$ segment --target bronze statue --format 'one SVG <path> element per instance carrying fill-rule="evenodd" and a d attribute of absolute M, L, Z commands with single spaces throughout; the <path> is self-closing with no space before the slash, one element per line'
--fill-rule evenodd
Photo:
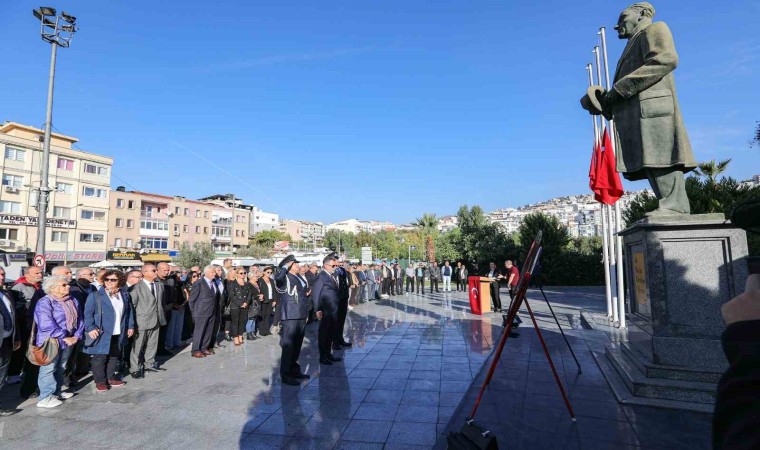
<path fill-rule="evenodd" d="M 615 27 L 619 38 L 629 40 L 617 65 L 611 89 L 607 92 L 597 86 L 590 89 L 581 102 L 583 107 L 593 114 L 601 114 L 614 120 L 616 132 L 616 168 L 630 181 L 648 179 L 659 202 L 658 208 L 647 216 L 690 214 L 690 207 L 685 188 L 684 174 L 696 168 L 696 164 L 678 103 L 673 72 L 677 65 L 678 59 L 670 29 L 664 22 L 652 22 L 655 10 L 649 2 L 640 2 L 630 6 L 622 12 Z"/>

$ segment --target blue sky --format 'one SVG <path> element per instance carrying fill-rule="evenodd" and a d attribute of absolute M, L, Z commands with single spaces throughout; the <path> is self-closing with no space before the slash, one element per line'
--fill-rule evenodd
<path fill-rule="evenodd" d="M 425 213 L 452 214 L 463 204 L 479 204 L 486 210 L 519 205 L 556 196 L 585 192 L 591 142 L 590 119 L 577 102 L 588 84 L 584 67 L 591 60 L 599 26 L 608 26 L 610 63 L 614 66 L 623 46 L 612 29 L 619 13 L 629 3 L 607 0 L 526 2 L 417 0 L 157 2 L 139 1 L 58 0 L 50 5 L 78 16 L 80 28 L 70 48 L 59 50 L 54 116 L 55 129 L 80 138 L 80 149 L 115 157 L 113 186 L 194 198 L 232 191 L 247 202 L 286 217 L 329 222 L 352 217 L 405 223 Z M 728 174 L 742 180 L 760 172 L 760 151 L 747 145 L 760 115 L 760 40 L 756 32 L 760 3 L 748 0 L 723 1 L 656 1 L 657 18 L 670 24 L 681 60 L 675 75 L 682 109 L 697 160 L 733 158 Z M 3 68 L 0 78 L 0 118 L 39 126 L 44 122 L 49 47 L 40 40 L 32 10 L 38 2 L 10 0 L 0 16 Z M 646 182 L 625 183 L 627 189 L 645 189 Z"/>

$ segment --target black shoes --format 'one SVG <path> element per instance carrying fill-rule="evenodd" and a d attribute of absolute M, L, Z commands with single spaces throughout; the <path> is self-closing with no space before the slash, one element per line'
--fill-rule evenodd
<path fill-rule="evenodd" d="M 297 380 L 303 380 L 310 379 L 310 375 L 301 373 L 296 374 L 292 375 L 292 379 L 293 378 Z"/>
<path fill-rule="evenodd" d="M 341 350 L 342 348 L 341 344 L 337 343 L 335 343 L 335 345 L 334 343 L 332 347 L 333 349 L 334 350 Z"/>
<path fill-rule="evenodd" d="M 252 341 L 257 339 L 257 337 L 252 333 L 246 333 L 246 340 Z"/>
<path fill-rule="evenodd" d="M 295 386 L 299 386 L 300 384 L 298 381 L 290 377 L 283 377 L 282 379 L 282 383 L 286 385 Z"/>
<path fill-rule="evenodd" d="M 319 364 L 328 365 L 332 365 L 333 363 L 329 358 L 325 357 L 321 357 L 319 361 L 321 363 Z"/>
<path fill-rule="evenodd" d="M 151 365 L 151 366 L 148 370 L 153 372 L 166 371 L 167 369 L 160 367 L 161 366 L 157 363 L 155 363 Z"/>
<path fill-rule="evenodd" d="M 132 372 L 131 375 L 133 379 L 140 379 L 144 378 L 144 374 L 143 371 L 134 371 L 136 372 Z"/>
<path fill-rule="evenodd" d="M 352 343 L 347 341 L 344 341 L 340 343 L 341 346 L 346 347 L 352 347 Z"/>
<path fill-rule="evenodd" d="M 342 358 L 331 355 L 327 355 L 327 359 L 330 359 L 328 360 L 334 362 L 338 362 L 342 361 Z"/>

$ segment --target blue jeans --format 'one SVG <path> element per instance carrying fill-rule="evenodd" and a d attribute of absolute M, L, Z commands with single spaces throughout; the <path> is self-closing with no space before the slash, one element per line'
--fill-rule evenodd
<path fill-rule="evenodd" d="M 39 399 L 43 400 L 53 395 L 60 395 L 60 391 L 64 380 L 64 372 L 70 355 L 74 346 L 69 346 L 60 351 L 54 361 L 47 365 L 39 367 L 38 385 L 40 392 Z"/>
<path fill-rule="evenodd" d="M 179 347 L 181 342 L 181 337 L 185 312 L 184 307 L 180 310 L 173 310 L 170 321 L 166 330 L 165 345 L 168 348 L 172 348 Z"/>
<path fill-rule="evenodd" d="M 247 333 L 252 333 L 256 332 L 256 320 L 254 319 L 249 319 L 246 323 L 245 329 Z"/>

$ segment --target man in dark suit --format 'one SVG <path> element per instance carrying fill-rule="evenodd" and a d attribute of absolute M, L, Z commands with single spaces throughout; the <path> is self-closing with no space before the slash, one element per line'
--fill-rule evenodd
<path fill-rule="evenodd" d="M 345 261 L 339 261 L 335 271 L 339 281 L 338 288 L 338 299 L 339 299 L 337 320 L 335 330 L 335 334 L 333 340 L 333 349 L 339 350 L 343 347 L 351 347 L 352 343 L 345 341 L 343 335 L 345 322 L 348 310 L 349 288 L 350 283 L 349 278 L 350 276 L 344 266 Z M 333 256 L 337 259 L 337 255 Z"/>
<path fill-rule="evenodd" d="M 298 277 L 300 265 L 293 255 L 288 255 L 279 264 L 280 269 L 275 278 L 276 289 L 280 295 L 278 306 L 281 310 L 281 317 L 282 333 L 280 343 L 282 349 L 280 373 L 283 384 L 298 386 L 300 380 L 310 379 L 309 375 L 302 373 L 298 361 L 304 337 L 306 321 L 308 316 L 307 285 L 305 278 Z"/>
<path fill-rule="evenodd" d="M 338 265 L 336 259 L 331 256 L 327 256 L 323 261 L 323 271 L 317 276 L 313 285 L 312 296 L 317 317 L 320 321 L 318 337 L 318 341 L 321 364 L 330 365 L 334 362 L 341 361 L 341 358 L 333 356 L 331 352 L 333 341 L 336 335 L 336 329 L 338 318 L 338 312 L 340 300 L 338 295 L 339 285 L 339 281 L 335 269 Z"/>
<path fill-rule="evenodd" d="M 317 278 L 318 272 L 318 264 L 311 264 L 311 265 L 304 266 L 308 268 L 304 274 L 306 280 L 309 287 L 313 288 Z M 313 289 L 310 289 L 309 296 L 309 317 L 306 323 L 310 323 L 319 319 L 316 316 L 316 308 L 314 307 L 313 294 Z"/>
<path fill-rule="evenodd" d="M 12 353 L 21 348 L 21 338 L 17 322 L 15 311 L 15 297 L 10 293 L 4 289 L 5 275 L 5 270 L 0 267 L 0 390 L 6 382 L 6 376 Z M 14 414 L 19 411 L 4 409 L 0 406 L 0 418 Z"/>
<path fill-rule="evenodd" d="M 192 341 L 192 357 L 201 358 L 214 354 L 214 350 L 210 349 L 214 332 L 214 326 L 217 322 L 220 293 L 215 282 L 215 268 L 210 265 L 204 268 L 203 276 L 192 285 L 189 301 L 189 305 L 195 324 Z"/>

